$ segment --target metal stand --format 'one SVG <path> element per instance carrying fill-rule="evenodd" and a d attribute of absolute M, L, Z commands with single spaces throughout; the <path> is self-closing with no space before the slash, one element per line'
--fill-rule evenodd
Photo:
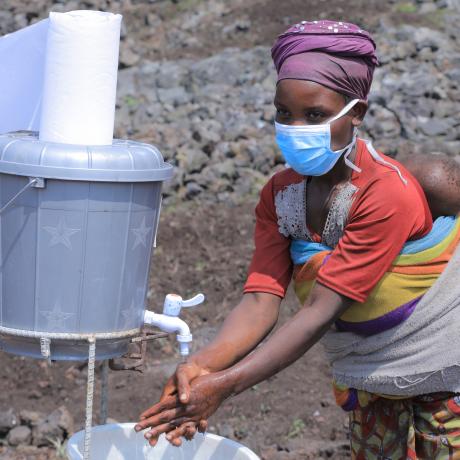
<path fill-rule="evenodd" d="M 100 412 L 99 423 L 102 425 L 107 423 L 108 411 L 108 378 L 109 364 L 108 360 L 104 360 L 102 364 L 101 373 L 101 397 Z"/>

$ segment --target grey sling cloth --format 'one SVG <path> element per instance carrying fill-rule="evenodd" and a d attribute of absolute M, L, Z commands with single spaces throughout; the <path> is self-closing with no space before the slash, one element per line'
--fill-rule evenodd
<path fill-rule="evenodd" d="M 332 366 L 334 380 L 339 384 L 369 392 L 389 395 L 410 396 L 442 391 L 460 392 L 460 245 L 441 276 L 418 304 L 411 316 L 398 326 L 384 332 L 368 337 L 359 336 L 353 333 L 330 330 L 323 338 L 322 342 Z"/>

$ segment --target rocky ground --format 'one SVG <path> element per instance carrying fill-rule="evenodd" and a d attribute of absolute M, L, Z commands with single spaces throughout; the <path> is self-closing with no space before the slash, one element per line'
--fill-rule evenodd
<path fill-rule="evenodd" d="M 376 70 L 368 114 L 361 136 L 373 139 L 377 147 L 393 155 L 441 151 L 460 159 L 460 38 L 458 31 L 460 4 L 458 0 L 421 1 L 337 0 L 156 0 L 3 0 L 0 12 L 0 34 L 11 32 L 47 16 L 49 10 L 64 11 L 81 8 L 110 10 L 124 14 L 121 49 L 116 126 L 116 135 L 155 143 L 176 167 L 175 178 L 165 187 L 166 205 L 160 228 L 160 244 L 156 256 L 149 297 L 150 307 L 158 309 L 163 295 L 173 290 L 189 295 L 201 290 L 209 296 L 207 305 L 188 315 L 198 341 L 209 339 L 239 296 L 251 250 L 252 211 L 258 192 L 268 176 L 284 165 L 274 143 L 272 102 L 275 78 L 269 50 L 275 36 L 293 22 L 323 18 L 356 21 L 375 35 L 381 66 Z M 345 416 L 332 403 L 326 366 L 319 350 L 258 388 L 226 404 L 213 419 L 213 430 L 249 445 L 267 459 L 347 458 Z M 85 367 L 67 363 L 53 366 L 0 354 L 2 390 L 0 400 L 0 459 L 56 458 L 68 433 L 82 427 Z M 151 353 L 145 375 L 110 373 L 111 417 L 122 421 L 131 420 L 158 396 L 161 385 L 177 359 L 172 341 L 161 341 L 151 346 Z M 286 301 L 283 319 L 295 310 L 295 302 L 291 295 Z"/>
<path fill-rule="evenodd" d="M 357 0 L 311 1 L 293 0 L 283 1 L 241 0 L 144 0 L 28 1 L 4 0 L 6 7 L 0 14 L 0 32 L 9 32 L 44 17 L 50 9 L 64 11 L 80 8 L 99 8 L 124 13 L 124 24 L 122 34 L 116 129 L 116 136 L 141 139 L 158 145 L 167 159 L 176 166 L 176 175 L 164 190 L 169 200 L 205 199 L 222 202 L 235 201 L 257 192 L 267 176 L 283 163 L 274 142 L 273 129 L 274 108 L 272 104 L 275 76 L 269 50 L 275 36 L 294 21 L 324 17 L 357 21 L 375 34 L 381 66 L 376 70 L 370 101 L 370 108 L 361 136 L 373 139 L 378 147 L 389 154 L 427 152 L 444 152 L 454 156 L 460 154 L 460 110 L 460 46 L 458 30 L 460 7 L 458 0 L 366 1 Z"/>

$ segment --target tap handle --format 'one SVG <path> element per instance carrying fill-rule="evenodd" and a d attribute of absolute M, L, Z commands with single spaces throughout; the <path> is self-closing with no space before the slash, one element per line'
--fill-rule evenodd
<path fill-rule="evenodd" d="M 188 308 L 191 307 L 201 304 L 205 300 L 205 296 L 201 293 L 200 293 L 188 300 L 183 300 L 182 303 L 182 307 Z"/>
<path fill-rule="evenodd" d="M 163 312 L 165 315 L 177 317 L 180 313 L 182 307 L 192 307 L 197 305 L 203 302 L 205 298 L 203 294 L 200 293 L 191 299 L 184 301 L 180 295 L 174 294 L 168 294 L 165 299 L 163 308 Z"/>

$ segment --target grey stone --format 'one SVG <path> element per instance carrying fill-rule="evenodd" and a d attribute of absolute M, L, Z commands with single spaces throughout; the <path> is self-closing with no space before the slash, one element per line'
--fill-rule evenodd
<path fill-rule="evenodd" d="M 436 4 L 432 3 L 425 3 L 420 7 L 419 12 L 421 14 L 427 14 L 432 13 L 437 11 L 438 7 Z"/>
<path fill-rule="evenodd" d="M 1 411 L 0 414 L 0 436 L 4 436 L 12 429 L 18 425 L 18 419 L 16 415 L 13 411 L 13 409 L 9 409 L 6 411 Z"/>
<path fill-rule="evenodd" d="M 416 54 L 416 47 L 414 43 L 410 41 L 399 43 L 393 48 L 394 50 L 393 58 L 401 60 L 406 59 Z"/>
<path fill-rule="evenodd" d="M 19 29 L 28 26 L 28 22 L 26 14 L 22 13 L 20 13 L 15 15 L 14 14 L 15 28 L 15 29 Z"/>
<path fill-rule="evenodd" d="M 205 154 L 199 150 L 184 147 L 179 149 L 177 156 L 179 163 L 187 174 L 199 172 L 204 168 L 209 161 L 209 157 Z"/>
<path fill-rule="evenodd" d="M 36 446 L 52 446 L 54 441 L 58 440 L 62 441 L 70 434 L 74 432 L 74 424 L 73 417 L 65 406 L 61 406 L 50 414 L 32 429 L 32 443 Z"/>
<path fill-rule="evenodd" d="M 129 124 L 136 132 L 142 131 L 143 127 L 144 127 L 152 123 L 152 113 L 154 113 L 153 107 L 154 109 L 155 105 L 153 104 L 148 105 L 144 103 L 139 103 L 139 101 L 134 102 L 132 104 L 126 104 L 120 108 L 120 116 L 123 116 L 125 122 Z M 157 114 L 162 112 L 161 108 L 158 109 Z M 139 105 L 133 105 L 137 102 Z M 156 120 L 157 122 L 160 120 Z"/>
<path fill-rule="evenodd" d="M 460 156 L 460 141 L 458 140 L 454 141 L 444 142 L 443 145 L 444 148 L 442 149 L 447 155 L 455 157 L 457 161 L 458 160 Z"/>
<path fill-rule="evenodd" d="M 421 49 L 420 50 L 418 54 L 418 59 L 429 62 L 430 60 L 431 62 L 434 58 L 434 53 L 432 49 L 433 48 L 426 46 L 428 47 L 424 47 Z"/>
<path fill-rule="evenodd" d="M 437 78 L 435 75 L 429 74 L 423 69 L 421 69 L 415 73 L 409 72 L 402 76 L 403 83 L 401 86 L 402 91 L 406 94 L 413 97 L 419 97 L 430 91 L 433 87 L 437 85 L 439 76 Z"/>
<path fill-rule="evenodd" d="M 213 169 L 219 177 L 231 180 L 236 178 L 237 176 L 237 172 L 235 164 L 231 159 L 228 159 L 221 163 L 216 164 L 212 166 Z"/>
<path fill-rule="evenodd" d="M 460 13 L 460 3 L 457 1 L 459 0 L 446 0 L 446 2 L 449 8 L 453 10 L 459 11 Z"/>
<path fill-rule="evenodd" d="M 119 63 L 121 68 L 131 67 L 137 64 L 140 60 L 140 56 L 135 50 L 135 43 L 131 40 L 121 41 L 120 48 L 120 52 Z"/>
<path fill-rule="evenodd" d="M 219 435 L 230 439 L 234 438 L 234 430 L 232 426 L 228 424 L 222 423 L 223 424 L 219 424 L 216 428 Z"/>
<path fill-rule="evenodd" d="M 428 136 L 432 137 L 446 134 L 450 128 L 450 124 L 445 121 L 437 119 L 430 119 L 420 124 L 420 128 L 423 133 Z"/>
<path fill-rule="evenodd" d="M 13 14 L 12 12 L 3 10 L 4 11 L 0 11 L 0 34 L 2 35 L 13 32 L 15 29 L 15 19 Z"/>
<path fill-rule="evenodd" d="M 205 11 L 195 11 L 187 17 L 186 17 L 184 21 L 182 21 L 181 25 L 182 29 L 187 30 L 192 30 L 198 27 L 199 27 L 200 23 L 203 19 L 205 15 Z"/>
<path fill-rule="evenodd" d="M 449 5 L 449 4 L 448 0 L 437 0 L 437 5 L 439 9 L 443 9 L 448 7 Z"/>
<path fill-rule="evenodd" d="M 259 106 L 265 104 L 267 101 L 267 94 L 263 87 L 259 85 L 249 85 L 239 94 L 239 99 L 243 105 L 250 106 Z"/>
<path fill-rule="evenodd" d="M 190 182 L 186 184 L 186 197 L 187 199 L 191 199 L 195 197 L 203 192 L 203 188 L 198 184 L 195 182 Z"/>
<path fill-rule="evenodd" d="M 180 86 L 184 86 L 188 80 L 188 76 L 190 64 L 190 61 L 186 60 L 182 60 L 180 61 L 166 61 L 162 62 L 158 69 L 152 75 L 155 79 L 156 83 L 159 88 L 168 89 L 175 88 Z"/>
<path fill-rule="evenodd" d="M 190 94 L 186 90 L 184 87 L 177 87 L 165 89 L 159 88 L 157 92 L 159 100 L 164 104 L 170 104 L 176 106 L 190 102 L 191 98 Z"/>
<path fill-rule="evenodd" d="M 224 35 L 241 32 L 246 32 L 250 30 L 252 23 L 249 19 L 240 19 L 234 22 L 233 22 L 227 26 L 226 26 L 221 30 Z"/>
<path fill-rule="evenodd" d="M 246 70 L 240 58 L 235 56 L 235 52 L 241 54 L 236 49 L 228 48 L 222 52 L 198 62 L 193 65 L 191 76 L 193 81 L 199 85 L 202 85 L 208 83 L 218 83 L 233 86 L 237 84 L 238 76 L 242 74 Z"/>
<path fill-rule="evenodd" d="M 451 80 L 455 81 L 455 82 L 460 84 L 460 68 L 456 68 L 452 69 L 447 72 L 446 71 L 446 76 Z"/>
<path fill-rule="evenodd" d="M 279 150 L 274 139 L 273 138 L 263 139 L 263 142 L 249 142 L 246 147 L 251 160 L 253 167 L 264 174 L 269 174 L 277 161 L 282 160 L 280 154 Z"/>
<path fill-rule="evenodd" d="M 163 183 L 162 192 L 164 196 L 170 196 L 176 193 L 181 187 L 183 185 L 185 173 L 183 169 L 175 165 L 174 175 L 172 179 Z"/>
<path fill-rule="evenodd" d="M 30 428 L 26 426 L 22 425 L 14 428 L 8 433 L 7 440 L 8 444 L 12 446 L 17 446 L 26 444 L 26 445 L 30 443 L 32 436 L 32 432 Z"/>
<path fill-rule="evenodd" d="M 142 62 L 140 65 L 136 66 L 136 73 L 135 77 L 138 88 L 139 93 L 145 95 L 146 98 L 150 100 L 157 100 L 156 92 L 158 87 L 157 82 L 155 76 L 159 70 L 160 66 L 160 62 Z"/>
<path fill-rule="evenodd" d="M 239 19 L 235 24 L 237 32 L 238 31 L 243 31 L 243 32 L 247 31 L 251 28 L 252 24 L 252 21 L 248 19 Z"/>
<path fill-rule="evenodd" d="M 235 191 L 238 195 L 243 196 L 251 195 L 253 196 L 257 196 L 260 190 L 267 181 L 266 176 L 260 172 L 254 169 L 250 168 L 239 168 L 238 171 L 239 176 L 235 183 Z"/>
<path fill-rule="evenodd" d="M 369 110 L 369 112 L 364 121 L 365 127 L 372 138 L 391 138 L 393 139 L 401 134 L 401 126 L 395 114 L 387 108 L 381 106 L 377 104 L 372 104 Z"/>
<path fill-rule="evenodd" d="M 25 410 L 21 410 L 19 414 L 19 416 L 21 423 L 26 425 L 29 426 L 34 426 L 38 424 L 44 418 L 43 414 L 40 413 L 35 411 Z"/>
<path fill-rule="evenodd" d="M 197 179 L 200 185 L 204 186 L 211 195 L 215 195 L 219 193 L 233 191 L 233 188 L 231 184 L 231 180 L 226 177 L 222 174 L 226 167 L 226 165 L 223 166 L 219 165 L 211 165 L 204 168 L 202 172 Z M 232 170 L 236 173 L 236 168 Z M 232 169 L 231 167 L 228 169 Z"/>
<path fill-rule="evenodd" d="M 216 144 L 222 139 L 223 135 L 223 128 L 222 124 L 215 120 L 211 119 L 207 119 L 193 124 L 194 133 L 193 136 L 198 142 L 207 143 L 212 143 Z"/>
<path fill-rule="evenodd" d="M 430 47 L 434 51 L 439 49 L 448 45 L 445 35 L 438 31 L 424 27 L 416 27 L 412 39 L 416 45 L 419 50 L 425 47 Z"/>
<path fill-rule="evenodd" d="M 135 68 L 128 68 L 126 69 L 122 69 L 118 72 L 117 83 L 117 100 L 124 100 L 127 96 L 138 99 L 140 95 L 138 88 L 136 84 L 136 79 L 139 71 Z"/>

